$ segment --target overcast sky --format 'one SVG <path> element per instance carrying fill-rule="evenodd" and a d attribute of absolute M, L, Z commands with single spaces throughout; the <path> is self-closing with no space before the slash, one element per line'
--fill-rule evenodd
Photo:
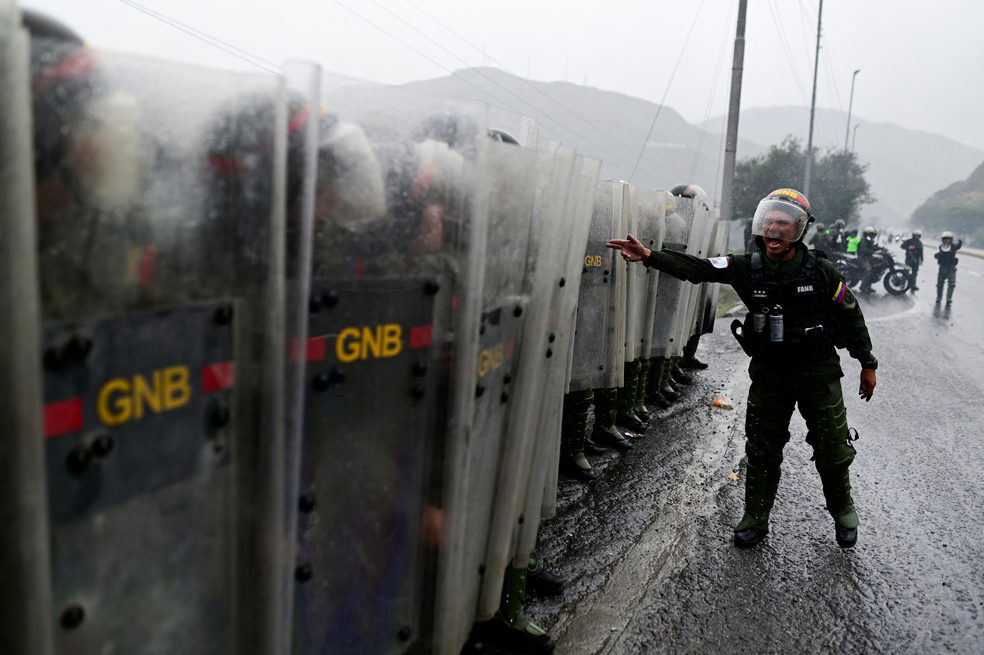
<path fill-rule="evenodd" d="M 54 16 L 80 32 L 93 46 L 224 68 L 252 69 L 256 67 L 134 7 L 134 3 L 276 66 L 293 57 L 318 62 L 326 70 L 386 84 L 445 76 L 455 69 L 485 64 L 540 81 L 569 81 L 659 102 L 663 99 L 692 123 L 726 112 L 738 0 L 492 0 L 275 0 L 29 0 L 21 3 Z M 984 83 L 984 0 L 825 0 L 823 7 L 823 32 L 816 105 L 848 111 L 853 70 L 858 69 L 852 115 L 945 135 L 968 145 L 984 149 Z M 819 0 L 749 0 L 742 108 L 810 104 Z M 843 145 L 847 124 L 817 126 L 817 145 Z"/>

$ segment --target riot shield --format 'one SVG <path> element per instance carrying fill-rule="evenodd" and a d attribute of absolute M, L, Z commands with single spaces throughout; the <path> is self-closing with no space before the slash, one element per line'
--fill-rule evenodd
<path fill-rule="evenodd" d="M 287 439 L 285 383 L 290 379 L 285 313 L 298 294 L 285 270 L 286 250 L 307 248 L 302 221 L 304 184 L 303 147 L 294 147 L 309 122 L 311 106 L 303 97 L 288 100 L 284 80 L 275 76 L 231 74 L 93 51 L 78 43 L 37 40 L 32 61 L 43 343 L 44 428 L 54 602 L 53 625 L 58 652 L 265 653 L 277 651 L 282 639 L 284 573 L 291 555 L 284 517 Z"/>
<path fill-rule="evenodd" d="M 701 258 L 707 257 L 708 250 L 710 245 L 714 218 L 705 201 L 707 197 L 703 194 L 699 194 L 691 200 L 693 207 L 693 220 L 688 243 L 688 253 Z M 688 303 L 684 315 L 684 321 L 681 326 L 681 337 L 684 347 L 695 332 L 699 314 L 703 311 L 700 304 L 706 288 L 706 284 L 691 285 L 688 288 Z"/>
<path fill-rule="evenodd" d="M 492 106 L 488 106 L 488 125 L 490 129 L 503 130 L 517 139 L 520 145 L 527 147 L 539 140 L 536 119 Z"/>
<path fill-rule="evenodd" d="M 567 148 L 557 148 L 555 152 L 538 149 L 539 162 L 532 231 L 537 248 L 528 259 L 526 278 L 529 288 L 529 311 L 519 352 L 513 391 L 514 403 L 508 417 L 499 476 L 489 535 L 478 613 L 478 620 L 491 619 L 499 607 L 503 578 L 507 566 L 515 550 L 515 536 L 521 524 L 536 442 L 536 426 L 541 407 L 549 362 L 554 353 L 549 338 L 550 313 L 554 287 L 560 284 L 559 279 L 567 253 L 556 245 L 556 239 L 562 232 L 563 221 L 575 175 L 575 152 Z"/>
<path fill-rule="evenodd" d="M 657 290 L 659 275 L 658 271 L 642 266 L 628 267 L 627 307 L 626 315 L 625 361 L 633 361 L 641 357 L 649 358 L 651 350 L 651 339 L 652 317 L 655 311 L 655 294 Z M 644 245 L 652 250 L 659 250 L 662 245 L 665 229 L 665 193 L 626 185 L 624 192 L 624 203 L 629 225 L 628 232 L 636 236 Z M 650 331 L 647 336 L 647 326 Z"/>
<path fill-rule="evenodd" d="M 485 229 L 485 199 L 478 186 L 484 178 L 484 158 L 488 143 L 482 106 L 448 104 L 384 88 L 356 87 L 336 90 L 327 99 L 337 120 L 319 156 L 319 184 L 307 364 L 306 426 L 302 452 L 300 495 L 303 514 L 297 527 L 299 575 L 295 605 L 295 653 L 399 653 L 428 647 L 432 631 L 436 564 L 442 540 L 444 458 L 458 461 L 473 418 Z M 336 202 L 346 192 L 349 202 Z"/>
<path fill-rule="evenodd" d="M 685 313 L 688 299 L 687 292 L 688 283 L 668 275 L 660 275 L 656 299 L 656 309 L 653 324 L 651 357 L 669 357 L 681 355 L 684 344 L 680 343 L 683 323 L 681 316 Z M 666 229 L 662 249 L 686 253 L 693 215 L 687 208 L 693 205 L 689 199 L 669 196 L 667 200 L 665 219 Z"/>
<path fill-rule="evenodd" d="M 598 182 L 596 197 L 583 256 L 568 387 L 569 391 L 598 388 L 611 388 L 616 386 L 614 361 L 622 359 L 624 338 L 619 330 L 618 314 L 622 306 L 620 290 L 623 286 L 614 265 L 617 259 L 605 245 L 611 238 L 623 238 L 621 231 L 622 201 L 622 183 L 605 180 Z"/>
<path fill-rule="evenodd" d="M 36 228 L 31 127 L 30 45 L 27 33 L 21 29 L 21 14 L 11 0 L 0 1 L 0 129 L 0 231 L 0 387 L 0 467 L 0 567 L 4 581 L 0 588 L 0 605 L 5 609 L 0 620 L 0 641 L 5 651 L 15 655 L 50 655 L 53 651 L 53 638 L 49 538 L 45 481 L 40 362 L 40 318 L 35 244 Z"/>
<path fill-rule="evenodd" d="M 583 264 L 580 245 L 586 242 L 594 208 L 601 162 L 597 160 L 579 158 L 576 169 L 579 173 L 570 193 L 569 208 L 565 214 L 564 231 L 569 234 L 565 242 L 566 258 L 555 285 L 547 337 L 547 342 L 552 345 L 553 356 L 548 359 L 544 401 L 536 432 L 537 444 L 524 512 L 525 521 L 520 528 L 518 559 L 531 554 L 535 545 L 540 517 L 549 518 L 555 514 L 556 506 L 564 393 L 574 329 L 580 279 Z"/>
<path fill-rule="evenodd" d="M 666 232 L 666 210 L 669 194 L 664 191 L 645 190 L 636 188 L 635 193 L 641 206 L 643 232 L 651 235 L 646 246 L 652 250 L 661 250 L 663 246 Z M 648 276 L 648 285 L 644 323 L 642 334 L 643 344 L 641 356 L 645 358 L 653 357 L 653 335 L 657 309 L 657 301 L 661 276 L 659 270 L 647 268 Z"/>
<path fill-rule="evenodd" d="M 709 257 L 728 257 L 728 249 L 729 235 L 731 221 L 718 217 L 715 223 L 713 245 L 709 252 Z M 713 331 L 720 291 L 720 283 L 711 283 L 708 288 L 707 301 L 705 308 L 705 313 L 701 328 L 701 334 L 707 334 Z"/>
<path fill-rule="evenodd" d="M 439 565 L 433 652 L 458 654 L 466 640 L 475 617 L 498 474 L 505 420 L 515 400 L 513 392 L 518 346 L 521 342 L 529 302 L 527 285 L 524 280 L 528 250 L 537 248 L 531 239 L 531 222 L 536 186 L 538 157 L 535 152 L 508 144 L 490 143 L 487 161 L 485 188 L 489 197 L 488 234 L 486 242 L 485 266 L 479 334 L 479 353 L 476 365 L 475 407 L 470 439 L 456 444 L 449 456 L 445 483 L 444 538 Z"/>

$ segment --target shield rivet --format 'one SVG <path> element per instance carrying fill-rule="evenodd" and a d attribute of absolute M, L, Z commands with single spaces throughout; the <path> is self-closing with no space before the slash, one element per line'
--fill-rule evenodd
<path fill-rule="evenodd" d="M 299 583 L 307 583 L 313 576 L 313 570 L 310 564 L 306 563 L 299 566 L 295 569 L 295 580 Z"/>
<path fill-rule="evenodd" d="M 229 305 L 224 305 L 216 310 L 214 317 L 215 323 L 222 325 L 226 325 L 231 322 L 233 315 L 233 308 Z"/>
<path fill-rule="evenodd" d="M 521 316 L 523 312 L 523 308 L 519 306 L 518 306 L 514 309 L 514 313 L 513 311 L 515 317 L 519 317 Z"/>
<path fill-rule="evenodd" d="M 424 292 L 428 295 L 435 295 L 440 289 L 440 284 L 435 280 L 427 280 L 424 286 Z"/>
<path fill-rule="evenodd" d="M 551 348 L 548 348 L 546 352 L 546 356 L 547 358 L 551 358 L 553 353 Z"/>
<path fill-rule="evenodd" d="M 301 512 L 308 513 L 314 510 L 316 506 L 316 497 L 312 494 L 305 494 L 299 497 L 299 509 Z"/>
<path fill-rule="evenodd" d="M 230 419 L 230 411 L 224 406 L 221 405 L 214 408 L 211 415 L 212 424 L 216 427 L 222 427 L 228 424 Z"/>
<path fill-rule="evenodd" d="M 63 612 L 61 619 L 61 624 L 65 629 L 70 630 L 76 628 L 83 622 L 85 615 L 83 608 L 77 605 L 72 605 Z"/>
<path fill-rule="evenodd" d="M 404 626 L 398 633 L 398 638 L 402 641 L 408 641 L 410 638 L 412 633 L 410 627 Z"/>
<path fill-rule="evenodd" d="M 333 367 L 329 373 L 329 379 L 330 383 L 335 384 L 341 384 L 346 380 L 347 376 L 345 369 L 342 367 Z"/>
<path fill-rule="evenodd" d="M 337 292 L 333 290 L 327 290 L 322 295 L 322 301 L 325 307 L 330 309 L 336 307 L 339 302 L 339 297 Z"/>
<path fill-rule="evenodd" d="M 413 398 L 418 400 L 423 398 L 426 394 L 426 389 L 423 384 L 417 383 L 413 385 L 411 391 L 411 395 Z"/>
<path fill-rule="evenodd" d="M 551 333 L 549 336 L 549 342 L 552 343 L 555 341 L 556 337 L 554 333 Z"/>
<path fill-rule="evenodd" d="M 85 447 L 79 446 L 69 452 L 66 463 L 70 471 L 74 473 L 80 473 L 86 469 L 91 462 L 91 454 Z"/>
<path fill-rule="evenodd" d="M 481 385 L 477 385 L 476 390 L 476 397 L 481 397 L 484 393 L 485 392 L 485 388 Z"/>
<path fill-rule="evenodd" d="M 506 403 L 509 399 L 509 395 L 506 393 L 502 393 L 500 399 L 502 403 Z"/>
<path fill-rule="evenodd" d="M 92 452 L 99 457 L 105 457 L 114 449 L 114 442 L 112 438 L 104 435 L 97 438 L 92 445 Z"/>
<path fill-rule="evenodd" d="M 313 383 L 313 387 L 318 391 L 324 391 L 331 387 L 331 382 L 329 374 L 324 372 L 318 374 L 314 376 Z"/>
<path fill-rule="evenodd" d="M 428 369 L 428 365 L 426 362 L 418 361 L 413 366 L 412 372 L 414 376 L 418 377 L 422 377 L 427 374 Z"/>
<path fill-rule="evenodd" d="M 562 277 L 559 282 L 559 285 L 560 287 L 564 287 L 566 283 L 566 279 Z"/>

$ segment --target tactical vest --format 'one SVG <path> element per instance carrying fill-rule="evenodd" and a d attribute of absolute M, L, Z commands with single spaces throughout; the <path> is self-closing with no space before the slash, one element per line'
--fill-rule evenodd
<path fill-rule="evenodd" d="M 781 284 L 766 274 L 762 252 L 754 252 L 751 257 L 751 276 L 749 292 L 753 300 L 744 324 L 741 337 L 735 334 L 747 354 L 773 365 L 796 364 L 810 364 L 835 356 L 835 346 L 843 345 L 843 336 L 839 324 L 827 311 L 823 279 L 818 270 L 818 255 L 816 251 L 805 251 L 803 262 L 792 279 Z M 781 308 L 783 328 L 782 341 L 772 341 L 770 319 L 776 312 L 777 307 Z M 760 331 L 755 331 L 755 314 L 765 314 L 764 326 L 760 318 Z"/>
<path fill-rule="evenodd" d="M 936 254 L 936 258 L 940 267 L 956 267 L 959 261 L 956 255 L 957 247 L 954 247 L 952 244 L 947 250 L 943 250 L 944 246 L 940 244 L 938 253 Z"/>

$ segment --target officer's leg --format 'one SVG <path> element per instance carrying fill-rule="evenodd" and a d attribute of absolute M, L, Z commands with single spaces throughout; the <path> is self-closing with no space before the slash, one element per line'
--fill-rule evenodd
<path fill-rule="evenodd" d="M 525 653 L 550 653 L 554 647 L 554 642 L 542 629 L 530 620 L 523 611 L 523 604 L 525 597 L 528 568 L 525 560 L 519 567 L 514 561 L 506 568 L 499 612 L 496 618 L 484 624 L 479 636 L 488 643 L 503 650 Z"/>
<path fill-rule="evenodd" d="M 860 258 L 861 276 L 861 284 L 860 291 L 866 293 L 871 292 L 871 280 L 872 266 L 870 261 L 866 258 Z"/>
<path fill-rule="evenodd" d="M 594 399 L 594 394 L 591 389 L 570 392 L 564 396 L 562 427 L 562 442 L 561 471 L 570 476 L 587 481 L 593 480 L 597 476 L 585 456 L 587 419 L 589 408 Z"/>
<path fill-rule="evenodd" d="M 946 277 L 948 282 L 946 301 L 946 306 L 950 306 L 952 302 L 952 298 L 956 284 L 956 266 L 949 269 Z"/>
<path fill-rule="evenodd" d="M 641 360 L 636 358 L 633 362 L 625 362 L 624 375 L 624 386 L 617 390 L 617 402 L 616 425 L 639 432 L 644 432 L 647 425 L 638 418 L 634 412 L 637 385 L 641 368 Z"/>
<path fill-rule="evenodd" d="M 674 363 L 674 358 L 663 358 L 663 363 L 660 376 L 659 389 L 663 397 L 672 403 L 678 399 L 678 392 L 671 386 L 670 381 L 672 370 Z"/>
<path fill-rule="evenodd" d="M 624 437 L 616 426 L 617 389 L 594 389 L 595 421 L 591 437 L 592 441 L 597 443 L 612 446 L 623 451 L 632 449 L 632 444 Z"/>
<path fill-rule="evenodd" d="M 849 468 L 854 459 L 856 452 L 850 440 L 840 380 L 836 380 L 828 385 L 819 385 L 799 398 L 799 408 L 808 426 L 807 442 L 813 447 L 816 468 L 821 478 L 827 509 L 838 525 L 855 531 L 859 523 L 851 494 Z"/>
<path fill-rule="evenodd" d="M 941 266 L 939 268 L 937 280 L 937 291 L 935 304 L 938 306 L 942 302 L 943 292 L 944 285 L 947 278 L 946 273 L 946 268 Z"/>
<path fill-rule="evenodd" d="M 636 386 L 635 402 L 632 410 L 644 421 L 648 421 L 651 413 L 645 404 L 646 388 L 651 366 L 651 360 L 647 358 L 641 360 L 640 369 L 638 379 Z"/>
<path fill-rule="evenodd" d="M 745 486 L 745 514 L 735 531 L 740 532 L 750 528 L 767 529 L 770 512 L 773 506 L 781 475 L 782 451 L 789 438 L 788 425 L 794 406 L 794 400 L 788 389 L 788 380 L 780 378 L 769 381 L 754 381 L 749 389 L 746 416 L 746 447 L 747 466 Z"/>
<path fill-rule="evenodd" d="M 911 264 L 911 268 L 912 290 L 918 290 L 917 282 L 917 278 L 920 264 L 917 260 Z"/>

